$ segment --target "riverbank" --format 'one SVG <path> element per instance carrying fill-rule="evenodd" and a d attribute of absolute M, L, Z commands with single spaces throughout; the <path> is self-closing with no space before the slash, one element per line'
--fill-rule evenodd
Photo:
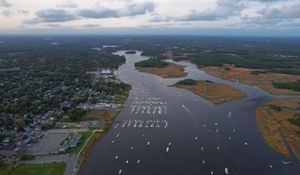
<path fill-rule="evenodd" d="M 149 73 L 160 76 L 164 78 L 179 78 L 187 76 L 187 74 L 188 73 L 184 72 L 184 66 L 179 65 L 171 63 L 170 62 L 167 66 L 163 67 L 136 67 L 137 70 L 141 72 Z"/>
<path fill-rule="evenodd" d="M 208 81 L 198 80 L 193 83 L 189 84 L 185 84 L 180 82 L 177 82 L 174 86 L 176 87 L 185 89 L 190 91 L 202 97 L 207 100 L 216 105 L 230 102 L 238 100 L 243 98 L 247 95 L 238 89 L 225 85 Z"/>
<path fill-rule="evenodd" d="M 239 68 L 232 65 L 224 64 L 226 65 L 224 65 L 220 67 L 212 67 L 212 66 L 201 68 L 200 69 L 211 75 L 227 80 L 240 82 L 241 83 L 256 86 L 272 94 L 277 95 L 281 95 L 300 94 L 300 92 L 286 89 L 280 89 L 273 87 L 273 82 L 293 82 L 299 80 L 300 80 L 300 76 L 294 75 L 275 73 L 268 72 L 263 70 L 257 69 Z"/>
<path fill-rule="evenodd" d="M 279 99 L 275 100 L 268 104 L 266 104 L 258 108 L 256 112 L 256 120 L 261 134 L 266 143 L 273 149 L 278 152 L 286 156 L 296 156 L 299 161 L 300 159 L 300 136 L 299 115 L 299 110 L 300 98 L 293 98 L 289 99 Z"/>

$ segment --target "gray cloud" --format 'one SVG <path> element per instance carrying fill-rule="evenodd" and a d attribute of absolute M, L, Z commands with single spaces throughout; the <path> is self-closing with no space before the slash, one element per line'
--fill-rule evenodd
<path fill-rule="evenodd" d="M 275 27 L 282 28 L 283 26 L 287 27 L 295 23 L 295 21 L 300 20 L 300 4 L 292 4 L 288 5 L 285 5 L 281 7 L 271 8 L 273 7 L 266 7 L 261 9 L 256 12 L 258 16 L 252 17 L 246 16 L 241 18 L 242 24 L 253 27 Z"/>
<path fill-rule="evenodd" d="M 89 28 L 97 28 L 102 26 L 98 24 L 85 24 L 87 25 L 83 25 L 80 27 Z"/>
<path fill-rule="evenodd" d="M 97 19 L 106 18 L 112 18 L 131 17 L 139 15 L 145 14 L 148 12 L 153 12 L 155 9 L 155 4 L 152 2 L 143 2 L 141 3 L 131 3 L 122 8 L 117 9 L 113 9 L 101 6 L 96 7 L 98 8 L 90 9 L 84 9 L 78 10 L 76 14 L 75 12 L 74 14 L 69 11 L 62 9 L 46 9 L 40 10 L 35 13 L 36 17 L 35 18 L 23 21 L 23 23 L 28 24 L 45 23 L 70 21 L 83 18 L 93 18 Z"/>
<path fill-rule="evenodd" d="M 69 0 L 69 1 L 61 3 L 59 3 L 55 6 L 62 8 L 77 8 L 78 6 L 78 4 L 73 1 L 71 1 Z"/>
<path fill-rule="evenodd" d="M 6 10 L 1 13 L 5 16 L 8 17 L 9 17 L 14 14 L 11 12 L 12 11 Z"/>
<path fill-rule="evenodd" d="M 175 17 L 162 17 L 158 15 L 155 15 L 151 20 L 150 18 L 150 22 L 157 22 L 178 21 L 210 21 L 226 19 L 231 18 L 229 17 L 240 15 L 242 10 L 244 10 L 247 6 L 247 4 L 245 0 L 235 0 L 237 1 L 229 0 L 217 0 L 216 6 L 213 8 L 206 10 L 202 11 L 194 10 L 189 11 L 187 14 L 181 16 Z"/>
<path fill-rule="evenodd" d="M 7 7 L 11 6 L 10 5 L 7 1 L 8 0 L 0 0 L 0 6 Z"/>
<path fill-rule="evenodd" d="M 153 12 L 155 9 L 155 4 L 152 2 L 143 2 L 141 3 L 137 3 L 126 5 L 125 7 L 118 9 L 113 9 L 105 7 L 102 6 L 94 9 L 84 9 L 79 11 L 79 16 L 86 18 L 111 18 L 130 17 L 144 14 L 148 12 Z"/>
<path fill-rule="evenodd" d="M 295 18 L 300 18 L 300 4 L 292 4 L 294 5 L 289 5 L 283 6 L 280 8 L 265 8 L 258 11 L 257 10 L 258 15 L 259 13 L 263 19 L 274 19 Z"/>
<path fill-rule="evenodd" d="M 44 23 L 58 22 L 62 22 L 69 21 L 77 19 L 76 18 L 73 14 L 65 10 L 61 9 L 43 9 L 45 10 L 40 10 L 35 13 L 36 17 L 36 18 L 31 19 L 27 20 L 24 21 L 25 24 L 29 24 Z"/>

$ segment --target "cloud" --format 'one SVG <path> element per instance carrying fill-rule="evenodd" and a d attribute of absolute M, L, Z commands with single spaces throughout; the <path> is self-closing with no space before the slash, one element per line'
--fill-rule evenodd
<path fill-rule="evenodd" d="M 199 11 L 194 9 L 189 11 L 189 12 L 184 15 L 176 17 L 164 17 L 157 15 L 155 15 L 151 20 L 150 18 L 150 22 L 157 22 L 178 21 L 213 21 L 218 20 L 227 19 L 231 17 L 240 15 L 242 10 L 244 10 L 247 6 L 247 4 L 245 0 L 235 0 L 237 1 L 229 0 L 217 0 L 216 5 L 214 8 L 208 9 L 203 11 Z"/>
<path fill-rule="evenodd" d="M 83 25 L 80 27 L 89 28 L 97 28 L 102 26 L 98 24 L 85 24 L 87 25 Z"/>
<path fill-rule="evenodd" d="M 59 2 L 56 6 L 60 8 L 77 8 L 78 6 L 78 4 L 73 1 L 69 0 L 70 1 L 60 3 Z"/>
<path fill-rule="evenodd" d="M 7 7 L 11 6 L 10 5 L 7 1 L 8 0 L 0 0 L 0 6 Z"/>
<path fill-rule="evenodd" d="M 9 17 L 14 14 L 11 12 L 12 11 L 6 10 L 1 13 L 5 16 L 8 17 Z"/>
<path fill-rule="evenodd" d="M 43 9 L 45 10 L 40 10 L 35 13 L 36 17 L 32 19 L 26 20 L 23 22 L 26 24 L 46 23 L 57 22 L 62 22 L 69 21 L 77 19 L 76 18 L 73 14 L 65 10 L 61 9 Z"/>
<path fill-rule="evenodd" d="M 155 9 L 155 4 L 152 2 L 143 2 L 141 3 L 135 3 L 129 4 L 122 8 L 117 9 L 113 9 L 102 6 L 92 9 L 85 9 L 79 10 L 79 16 L 86 18 L 99 18 L 97 19 L 104 18 L 112 18 L 131 17 L 145 14 L 148 12 L 153 12 Z"/>
<path fill-rule="evenodd" d="M 300 4 L 294 4 L 290 5 L 283 6 L 280 8 L 265 8 L 258 11 L 256 12 L 264 19 L 275 19 L 296 18 L 300 18 Z"/>

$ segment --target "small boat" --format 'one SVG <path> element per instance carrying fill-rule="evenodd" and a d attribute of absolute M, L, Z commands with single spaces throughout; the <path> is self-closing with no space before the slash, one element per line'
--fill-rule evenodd
<path fill-rule="evenodd" d="M 112 140 L 111 143 L 113 144 L 115 141 L 116 140 Z"/>
<path fill-rule="evenodd" d="M 202 163 L 205 164 L 205 160 L 203 160 Z"/>
<path fill-rule="evenodd" d="M 116 156 L 115 155 L 115 159 L 118 159 L 120 157 Z"/>
<path fill-rule="evenodd" d="M 195 137 L 195 140 L 198 140 L 198 137 Z"/>
<path fill-rule="evenodd" d="M 126 160 L 126 164 L 130 163 L 128 162 L 130 161 Z"/>
<path fill-rule="evenodd" d="M 137 160 L 137 164 L 141 163 L 140 162 L 140 160 Z"/>
<path fill-rule="evenodd" d="M 171 142 L 170 143 L 169 141 L 168 146 L 171 146 Z"/>
<path fill-rule="evenodd" d="M 209 173 L 212 175 L 215 173 L 212 171 Z"/>
<path fill-rule="evenodd" d="M 147 146 L 151 145 L 150 144 L 149 140 L 147 143 Z"/>
<path fill-rule="evenodd" d="M 166 150 L 166 152 L 169 152 L 169 147 L 167 147 Z"/>
<path fill-rule="evenodd" d="M 122 174 L 122 170 L 120 169 L 118 173 L 119 175 Z"/>
<path fill-rule="evenodd" d="M 225 168 L 225 174 L 229 174 L 229 172 L 228 168 Z"/>
<path fill-rule="evenodd" d="M 133 150 L 134 148 L 135 147 L 130 147 L 130 150 Z"/>
<path fill-rule="evenodd" d="M 244 143 L 246 147 L 248 144 L 247 142 Z"/>

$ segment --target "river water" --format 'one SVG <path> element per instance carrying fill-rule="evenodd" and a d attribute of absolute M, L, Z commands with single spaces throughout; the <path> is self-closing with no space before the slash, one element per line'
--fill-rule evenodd
<path fill-rule="evenodd" d="M 300 165 L 296 160 L 292 160 L 277 153 L 267 146 L 260 135 L 255 120 L 255 112 L 257 107 L 276 98 L 258 88 L 224 80 L 211 76 L 200 70 L 193 64 L 186 62 L 178 63 L 187 66 L 185 70 L 190 78 L 201 80 L 208 80 L 236 87 L 246 93 L 247 97 L 241 100 L 221 105 L 215 105 L 188 91 L 169 86 L 184 78 L 164 79 L 154 75 L 139 72 L 134 69 L 135 62 L 147 59 L 147 57 L 141 56 L 141 52 L 127 55 L 124 50 L 114 53 L 126 56 L 126 63 L 119 68 L 118 73 L 119 78 L 132 85 L 133 89 L 130 94 L 124 108 L 118 116 L 115 123 L 110 131 L 97 143 L 82 170 L 82 175 L 113 175 L 117 174 L 132 175 L 188 175 L 211 174 L 225 174 L 225 168 L 230 174 L 249 175 L 295 175 L 300 173 Z M 286 165 L 282 161 L 291 163 Z"/>

